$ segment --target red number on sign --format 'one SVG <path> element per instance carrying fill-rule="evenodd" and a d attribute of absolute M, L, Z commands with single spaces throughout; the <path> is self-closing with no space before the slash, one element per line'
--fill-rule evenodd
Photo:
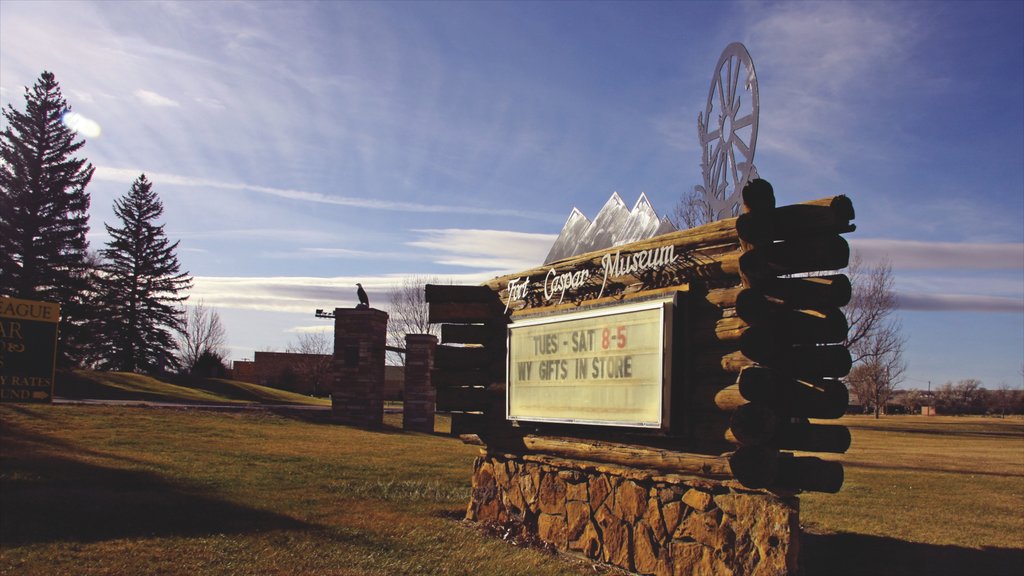
<path fill-rule="evenodd" d="M 617 328 L 616 339 L 617 345 L 620 349 L 626 347 L 626 326 L 620 326 Z"/>
<path fill-rule="evenodd" d="M 611 333 L 610 329 L 606 328 L 602 332 L 602 338 L 601 343 L 602 349 L 608 349 L 610 342 L 610 337 Z"/>

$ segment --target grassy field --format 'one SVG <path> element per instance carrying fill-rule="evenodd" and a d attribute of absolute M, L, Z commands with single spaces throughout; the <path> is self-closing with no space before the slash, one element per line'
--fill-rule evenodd
<path fill-rule="evenodd" d="M 325 398 L 315 398 L 278 389 L 235 380 L 208 378 L 175 377 L 171 380 L 163 380 L 150 376 L 131 373 L 75 370 L 58 372 L 56 380 L 54 395 L 64 399 L 87 399 L 220 404 L 266 404 L 330 406 L 330 400 Z"/>
<path fill-rule="evenodd" d="M 869 416 L 846 417 L 840 422 L 851 429 L 853 443 L 848 453 L 833 457 L 843 462 L 847 478 L 839 494 L 806 494 L 801 497 L 801 520 L 806 530 L 802 562 L 804 574 L 931 574 L 1024 574 L 1024 418 L 1009 418 L 901 416 L 876 419 Z"/>
<path fill-rule="evenodd" d="M 387 416 L 389 427 L 377 433 L 259 413 L 218 413 L 190 410 L 85 406 L 1 405 L 0 414 L 0 574 L 594 574 L 589 563 L 513 546 L 460 523 L 468 498 L 470 465 L 478 449 L 443 436 L 400 432 L 398 416 Z M 843 457 L 848 477 L 839 495 L 802 495 L 803 548 L 801 574 L 1019 574 L 1024 562 L 1024 421 L 1018 419 L 892 417 L 844 419 L 853 432 L 853 449 Z"/>

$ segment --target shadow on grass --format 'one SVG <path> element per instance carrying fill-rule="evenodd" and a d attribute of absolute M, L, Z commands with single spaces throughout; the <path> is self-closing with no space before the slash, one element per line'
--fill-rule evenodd
<path fill-rule="evenodd" d="M 6 546 L 31 543 L 46 543 L 66 541 L 91 542 L 120 538 L 252 533 L 286 529 L 310 529 L 315 527 L 288 517 L 227 502 L 172 483 L 151 472 L 122 469 L 79 461 L 44 448 L 49 443 L 22 430 L 12 437 L 10 427 L 5 427 L 3 442 L 3 466 L 0 473 L 0 541 Z"/>
<path fill-rule="evenodd" d="M 801 548 L 799 564 L 799 576 L 913 576 L 925 574 L 930 576 L 1007 575 L 1019 576 L 1024 565 L 1024 549 L 992 548 L 977 549 L 946 545 L 933 545 L 909 542 L 891 538 L 846 533 L 830 534 L 814 534 L 804 532 L 801 537 Z"/>

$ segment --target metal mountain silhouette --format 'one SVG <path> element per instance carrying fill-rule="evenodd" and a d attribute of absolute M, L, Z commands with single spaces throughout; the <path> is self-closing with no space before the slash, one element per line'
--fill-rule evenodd
<path fill-rule="evenodd" d="M 665 217 L 660 219 L 643 192 L 631 211 L 617 192 L 612 194 L 592 222 L 575 206 L 545 259 L 544 264 L 549 264 L 553 262 L 581 254 L 646 239 L 676 230 L 675 226 Z"/>

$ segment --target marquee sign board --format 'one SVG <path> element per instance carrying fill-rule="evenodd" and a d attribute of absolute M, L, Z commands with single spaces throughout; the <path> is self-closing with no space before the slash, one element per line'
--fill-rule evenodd
<path fill-rule="evenodd" d="M 0 401 L 47 402 L 52 399 L 53 389 L 57 330 L 60 315 L 59 304 L 4 297 L 0 297 Z"/>
<path fill-rule="evenodd" d="M 543 318 L 514 322 L 508 329 L 507 392 L 507 420 L 668 429 L 672 370 L 672 340 L 675 307 L 672 301 L 660 300 Z"/>

